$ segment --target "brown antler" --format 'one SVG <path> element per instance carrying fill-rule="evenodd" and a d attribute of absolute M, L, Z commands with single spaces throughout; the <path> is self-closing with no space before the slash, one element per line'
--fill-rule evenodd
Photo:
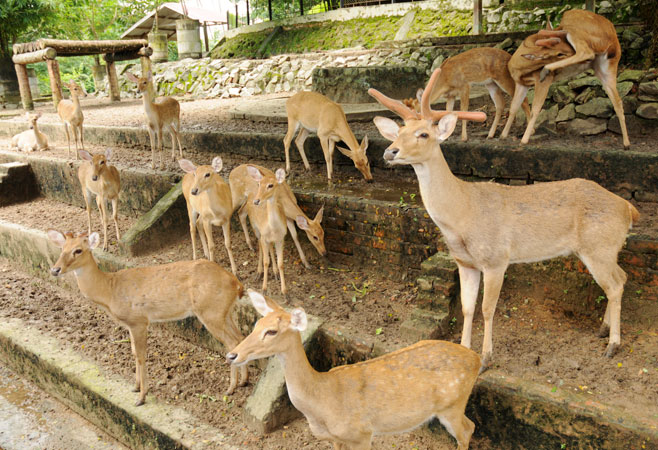
<path fill-rule="evenodd" d="M 418 119 L 420 118 L 416 112 L 406 106 L 402 102 L 388 97 L 383 94 L 375 89 L 371 88 L 368 91 L 369 95 L 373 96 L 378 102 L 387 108 L 399 115 L 403 120 Z"/>
<path fill-rule="evenodd" d="M 461 120 L 467 120 L 480 122 L 484 122 L 486 119 L 486 114 L 482 112 L 452 111 L 435 111 L 431 109 L 430 102 L 430 98 L 431 94 L 440 74 L 441 69 L 437 68 L 433 73 L 423 93 L 421 101 L 421 117 L 427 119 L 435 121 L 440 119 L 446 115 L 453 113 Z"/>

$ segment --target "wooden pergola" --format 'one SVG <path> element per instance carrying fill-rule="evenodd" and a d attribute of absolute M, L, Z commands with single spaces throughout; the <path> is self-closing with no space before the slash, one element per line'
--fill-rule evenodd
<path fill-rule="evenodd" d="M 140 58 L 143 74 L 151 70 L 150 56 L 153 52 L 145 39 L 80 41 L 48 39 L 40 39 L 34 42 L 13 44 L 13 60 L 18 79 L 22 103 L 25 110 L 33 110 L 34 106 L 28 80 L 26 65 L 45 61 L 47 65 L 55 110 L 62 98 L 61 80 L 57 56 L 73 56 L 96 55 L 104 54 L 110 90 L 110 100 L 115 101 L 121 101 L 115 62 Z"/>

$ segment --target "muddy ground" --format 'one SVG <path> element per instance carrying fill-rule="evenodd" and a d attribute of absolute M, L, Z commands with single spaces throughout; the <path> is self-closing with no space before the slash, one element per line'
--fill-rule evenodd
<path fill-rule="evenodd" d="M 622 312 L 622 348 L 612 360 L 602 357 L 608 340 L 596 338 L 599 323 L 597 318 L 566 315 L 559 302 L 538 292 L 531 296 L 512 296 L 500 299 L 496 313 L 494 335 L 495 369 L 557 388 L 583 392 L 596 401 L 619 405 L 637 413 L 658 415 L 658 329 L 636 326 L 637 321 Z M 286 248 L 286 279 L 289 289 L 288 302 L 319 316 L 387 349 L 397 348 L 410 344 L 399 332 L 399 326 L 414 306 L 416 291 L 412 282 L 395 282 L 384 277 L 373 267 L 339 265 L 318 256 L 301 233 L 300 238 L 313 269 L 304 269 L 289 239 Z M 225 399 L 222 393 L 228 382 L 228 373 L 221 355 L 195 347 L 155 326 L 150 333 L 148 363 L 152 394 L 161 400 L 180 406 L 226 432 L 233 444 L 251 448 L 331 448 L 312 437 L 304 420 L 297 420 L 287 428 L 262 438 L 250 433 L 242 424 L 239 412 L 252 387 Z M 72 294 L 25 274 L 4 260 L 0 268 L 0 315 L 22 318 L 38 328 L 66 340 L 109 372 L 119 374 L 132 382 L 134 368 L 127 332 L 77 293 Z M 0 219 L 19 223 L 38 229 L 86 230 L 86 212 L 81 208 L 41 199 L 30 203 L 0 208 Z M 356 170 L 340 171 L 337 178 L 343 189 L 383 198 L 399 196 L 399 183 L 403 183 L 408 193 L 417 192 L 413 174 L 400 175 L 385 169 L 375 169 L 375 186 L 366 189 Z M 253 130 L 271 131 L 277 126 L 285 133 L 285 126 L 243 121 L 229 121 L 213 108 L 220 101 L 183 102 L 183 128 L 192 127 L 191 116 L 197 126 L 245 131 L 246 126 Z M 139 100 L 109 107 L 85 110 L 86 123 L 101 123 L 111 119 L 112 123 L 139 126 L 143 119 Z M 247 287 L 260 288 L 254 255 L 248 250 L 239 229 L 232 229 L 232 241 L 239 277 Z M 175 236 L 161 252 L 130 260 L 139 265 L 162 263 L 191 258 L 189 235 Z M 434 438 L 424 429 L 407 435 L 379 438 L 374 443 L 379 448 L 437 448 Z M 150 150 L 117 148 L 115 162 L 120 167 L 150 167 Z M 643 219 L 633 233 L 656 235 L 658 217 L 656 204 L 638 204 Z M 319 184 L 324 181 L 324 166 L 315 166 L 310 177 L 295 165 L 292 183 Z M 483 316 L 478 312 L 474 324 L 473 345 L 475 352 L 481 349 Z M 215 238 L 219 264 L 229 266 L 220 229 L 215 229 Z M 211 156 L 191 150 L 185 156 L 199 163 L 209 162 Z M 66 143 L 58 142 L 54 149 L 44 154 L 66 158 Z M 596 143 L 607 149 L 621 138 L 611 135 L 598 138 Z M 225 176 L 231 168 L 246 161 L 233 157 L 225 159 Z M 488 441 L 477 438 L 471 447 L 477 449 L 494 448 Z M 119 227 L 125 232 L 135 218 L 120 217 Z M 280 299 L 278 282 L 270 278 L 272 297 Z M 112 226 L 110 232 L 110 252 L 118 252 Z M 641 287 L 629 286 L 624 296 L 637 295 Z M 94 228 L 100 224 L 95 207 L 92 217 Z M 170 162 L 166 169 L 180 173 L 177 164 Z M 450 339 L 459 343 L 460 330 L 455 330 Z M 655 145 L 647 143 L 645 151 L 656 151 Z M 454 448 L 454 442 L 444 441 L 445 448 Z M 257 379 L 257 370 L 251 367 L 252 380 Z M 606 305 L 597 306 L 600 317 Z M 42 120 L 56 120 L 48 113 Z"/>

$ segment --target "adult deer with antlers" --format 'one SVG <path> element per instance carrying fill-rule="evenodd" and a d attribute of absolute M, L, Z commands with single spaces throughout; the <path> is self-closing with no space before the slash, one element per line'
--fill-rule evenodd
<path fill-rule="evenodd" d="M 312 433 L 319 439 L 332 441 L 335 449 L 371 449 L 372 436 L 376 435 L 406 432 L 423 424 L 436 417 L 457 441 L 459 450 L 467 450 L 475 425 L 464 415 L 465 407 L 477 377 L 480 364 L 478 355 L 460 345 L 443 341 L 424 341 L 368 361 L 333 368 L 328 372 L 316 372 L 309 363 L 299 334 L 307 328 L 307 317 L 304 311 L 298 308 L 289 313 L 272 301 L 249 289 L 248 294 L 255 308 L 263 317 L 256 324 L 251 334 L 227 355 L 227 360 L 234 366 L 242 366 L 252 360 L 277 355 L 283 366 L 288 394 L 293 405 L 306 416 Z"/>
<path fill-rule="evenodd" d="M 406 121 L 402 129 L 391 119 L 376 117 L 375 123 L 382 135 L 393 142 L 385 151 L 384 158 L 391 165 L 410 164 L 416 173 L 423 202 L 430 216 L 440 229 L 450 252 L 458 265 L 464 321 L 461 344 L 470 348 L 472 323 L 481 274 L 484 280 L 483 313 L 484 318 L 483 369 L 490 363 L 493 351 L 492 329 L 493 317 L 508 264 L 538 261 L 573 254 L 580 258 L 607 295 L 608 301 L 600 335 L 610 335 L 606 355 L 611 358 L 620 344 L 620 323 L 621 301 L 626 275 L 617 263 L 617 257 L 631 225 L 639 220 L 639 213 L 632 204 L 591 181 L 576 179 L 519 186 L 509 186 L 487 182 L 478 183 L 462 181 L 453 175 L 443 156 L 439 144 L 451 135 L 458 119 L 484 120 L 484 114 L 458 112 L 454 114 L 430 110 L 429 95 L 441 72 L 438 68 L 432 75 L 422 99 L 420 115 L 373 89 L 368 92 Z M 433 123 L 441 117 L 437 126 Z"/>
<path fill-rule="evenodd" d="M 288 120 L 288 129 L 284 139 L 284 147 L 286 162 L 286 171 L 290 173 L 289 149 L 294 135 L 299 131 L 295 142 L 307 171 L 311 169 L 304 150 L 304 143 L 310 132 L 316 132 L 320 141 L 327 167 L 328 183 L 332 184 L 333 160 L 333 155 L 335 144 L 341 141 L 346 142 L 348 149 L 338 146 L 338 150 L 353 161 L 356 167 L 368 182 L 373 181 L 369 163 L 366 153 L 368 142 L 367 134 L 359 144 L 349 126 L 344 112 L 341 106 L 319 93 L 306 91 L 297 93 L 287 100 L 286 105 Z"/>
<path fill-rule="evenodd" d="M 621 49 L 614 25 L 604 17 L 586 10 L 569 10 L 564 13 L 560 26 L 556 29 L 541 30 L 536 36 L 538 45 L 558 44 L 565 39 L 576 52 L 571 51 L 569 56 L 558 57 L 556 61 L 541 61 L 543 67 L 539 73 L 533 76 L 535 87 L 532 116 L 535 121 L 544 102 L 551 82 L 570 77 L 592 68 L 596 77 L 600 80 L 607 95 L 611 101 L 621 127 L 624 148 L 630 147 L 622 102 L 616 86 L 618 64 L 621 57 Z M 516 77 L 517 87 L 510 111 L 510 119 L 518 108 L 518 104 L 525 96 L 528 89 L 524 83 L 520 83 Z M 510 63 L 510 71 L 514 77 L 514 59 L 533 54 L 520 46 Z M 534 120 L 529 121 L 521 142 L 526 145 L 534 129 Z M 507 124 L 501 137 L 506 137 L 509 130 Z"/>
<path fill-rule="evenodd" d="M 74 235 L 70 233 L 65 234 L 52 229 L 47 232 L 50 240 L 62 250 L 57 261 L 50 271 L 56 277 L 69 272 L 74 272 L 81 293 L 104 310 L 115 320 L 129 329 L 132 352 L 136 360 L 136 391 L 140 392 L 136 407 L 144 404 L 148 389 L 146 367 L 147 331 L 149 323 L 179 320 L 195 315 L 211 334 L 228 348 L 233 348 L 243 339 L 231 314 L 235 300 L 243 295 L 243 287 L 236 277 L 215 263 L 205 260 L 178 262 L 156 266 L 125 269 L 110 274 L 100 270 L 91 252 L 101 242 L 98 233 Z M 227 394 L 233 393 L 238 383 L 237 374 L 238 368 L 234 366 L 231 370 L 231 379 Z M 240 386 L 245 385 L 249 379 L 246 366 L 241 369 Z"/>

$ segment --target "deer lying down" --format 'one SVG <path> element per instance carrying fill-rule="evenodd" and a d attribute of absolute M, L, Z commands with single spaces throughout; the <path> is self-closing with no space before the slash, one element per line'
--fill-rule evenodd
<path fill-rule="evenodd" d="M 144 404 L 148 389 L 146 368 L 147 326 L 152 322 L 180 320 L 195 315 L 211 334 L 228 348 L 232 348 L 243 339 L 231 314 L 235 300 L 243 295 L 243 287 L 236 277 L 215 263 L 206 260 L 184 261 L 156 266 L 125 269 L 110 274 L 100 270 L 91 252 L 101 242 L 98 233 L 94 232 L 88 237 L 84 234 L 63 233 L 52 229 L 47 231 L 50 240 L 63 250 L 50 272 L 55 277 L 73 271 L 82 294 L 103 309 L 115 320 L 129 330 L 132 350 L 136 360 L 136 391 L 141 392 L 135 406 Z M 237 366 L 231 369 L 231 379 L 227 394 L 233 393 L 237 385 Z M 240 386 L 246 385 L 248 378 L 247 369 L 245 365 L 241 370 Z"/>
<path fill-rule="evenodd" d="M 30 128 L 12 137 L 10 148 L 16 148 L 21 151 L 28 152 L 46 150 L 49 148 L 47 136 L 38 129 L 37 122 L 41 116 L 41 112 L 34 114 L 26 113 L 25 117 L 30 124 Z"/>
<path fill-rule="evenodd" d="M 380 117 L 374 119 L 380 133 L 392 143 L 383 155 L 390 165 L 410 164 L 416 173 L 424 205 L 432 219 L 440 229 L 451 255 L 456 261 L 459 273 L 464 321 L 461 344 L 470 348 L 472 322 L 482 274 L 485 282 L 482 308 L 484 319 L 483 368 L 487 367 L 493 352 L 492 329 L 493 317 L 508 264 L 538 261 L 574 254 L 580 258 L 606 294 L 608 302 L 600 334 L 610 336 L 605 356 L 612 357 L 620 344 L 620 323 L 621 301 L 626 275 L 616 262 L 630 226 L 638 221 L 639 213 L 632 204 L 591 181 L 579 179 L 541 183 L 523 186 L 509 186 L 487 182 L 467 182 L 453 176 L 439 145 L 451 135 L 459 118 L 473 117 L 473 113 L 449 114 L 430 110 L 428 94 L 423 96 L 420 115 L 371 88 L 368 93 L 406 120 L 402 129 L 393 120 Z M 430 79 L 426 92 L 430 92 L 440 73 L 438 68 Z M 433 123 L 441 117 L 437 126 Z"/>
<path fill-rule="evenodd" d="M 277 355 L 283 366 L 287 389 L 291 402 L 308 420 L 311 431 L 318 439 L 332 441 L 335 449 L 370 449 L 372 437 L 376 435 L 406 432 L 422 425 L 436 416 L 457 441 L 459 450 L 467 450 L 475 426 L 464 414 L 466 404 L 478 375 L 480 360 L 476 353 L 460 345 L 442 341 L 423 341 L 372 360 L 334 368 L 327 372 L 316 372 L 309 363 L 299 334 L 308 326 L 305 312 L 299 308 L 288 313 L 270 299 L 266 299 L 259 293 L 249 290 L 248 294 L 254 306 L 263 317 L 256 324 L 251 334 L 227 355 L 228 362 L 235 366 L 242 366 L 252 360 Z"/>

